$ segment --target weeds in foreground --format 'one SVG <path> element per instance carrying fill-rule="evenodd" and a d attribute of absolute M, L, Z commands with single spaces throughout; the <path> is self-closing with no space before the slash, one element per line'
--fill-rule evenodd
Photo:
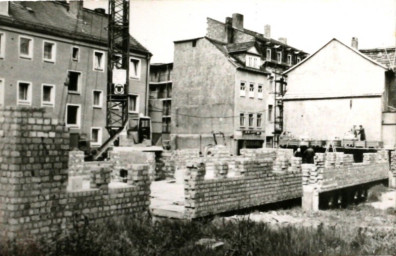
<path fill-rule="evenodd" d="M 395 254 L 396 232 L 377 232 L 371 233 L 364 229 L 348 232 L 348 236 L 337 228 L 320 225 L 316 228 L 276 227 L 263 223 L 258 223 L 248 220 L 226 220 L 219 218 L 207 223 L 196 221 L 174 221 L 166 220 L 154 221 L 149 218 L 136 219 L 124 217 L 96 224 L 75 225 L 73 229 L 61 235 L 55 242 L 43 241 L 35 243 L 31 240 L 23 243 L 19 242 L 4 241 L 0 243 L 0 256 L 17 255 L 82 255 L 86 256 L 93 255 L 102 256 L 109 255 L 113 256 L 124 255 L 197 255 L 201 256 L 206 255 L 280 255 L 284 256 L 291 255 L 335 255 L 380 254 Z M 212 238 L 225 244 L 215 249 L 195 243 L 202 238 Z"/>

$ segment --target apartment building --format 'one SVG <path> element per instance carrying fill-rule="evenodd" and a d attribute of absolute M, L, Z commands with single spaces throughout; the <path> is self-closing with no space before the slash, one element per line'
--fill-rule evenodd
<path fill-rule="evenodd" d="M 107 139 L 106 122 L 107 55 L 108 16 L 103 9 L 90 10 L 83 7 L 83 1 L 71 1 L 67 3 L 63 1 L 12 1 L 0 3 L 0 105 L 7 106 L 36 107 L 42 107 L 55 118 L 65 122 L 71 133 L 71 142 L 88 141 L 93 148 L 99 146 Z M 135 39 L 131 36 L 130 55 L 130 117 L 142 114 L 147 115 L 147 91 L 149 64 L 151 53 Z"/>

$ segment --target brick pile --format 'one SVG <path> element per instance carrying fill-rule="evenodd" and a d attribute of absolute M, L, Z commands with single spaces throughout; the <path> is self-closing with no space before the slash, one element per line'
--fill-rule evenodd
<path fill-rule="evenodd" d="M 76 218 L 83 218 L 91 222 L 101 221 L 105 218 L 125 214 L 140 214 L 148 210 L 150 189 L 150 181 L 147 170 L 141 167 L 131 166 L 132 174 L 135 178 L 133 185 L 121 188 L 109 186 L 109 171 L 105 168 L 93 172 L 95 188 L 70 192 L 66 191 L 68 181 L 69 145 L 69 134 L 66 127 L 57 120 L 47 117 L 42 109 L 35 109 L 7 108 L 0 111 L 0 234 L 10 237 L 29 236 L 40 238 L 55 238 L 65 229 L 71 227 Z M 81 166 L 73 170 L 74 174 L 78 173 Z M 81 165 L 80 161 L 75 161 L 76 166 Z"/>

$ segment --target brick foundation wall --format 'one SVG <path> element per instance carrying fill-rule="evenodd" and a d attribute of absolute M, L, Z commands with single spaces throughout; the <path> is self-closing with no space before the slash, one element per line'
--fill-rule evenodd
<path fill-rule="evenodd" d="M 233 157 L 232 161 L 227 157 L 219 157 L 196 159 L 188 163 L 185 178 L 185 217 L 190 219 L 235 210 L 291 199 L 302 197 L 302 189 L 301 162 L 296 159 L 292 158 L 285 164 L 284 168 L 274 169 L 277 154 L 281 154 L 273 150 L 257 149 L 253 150 L 243 151 L 245 156 L 239 157 Z M 208 177 L 209 172 L 214 173 Z M 250 157 L 246 156 L 249 153 Z"/>
<path fill-rule="evenodd" d="M 80 175 L 86 175 L 86 170 L 82 168 L 81 153 L 77 152 L 69 159 L 69 134 L 66 127 L 55 119 L 48 118 L 45 114 L 43 109 L 29 108 L 7 108 L 0 111 L 0 234 L 10 237 L 37 237 L 54 238 L 65 229 L 71 227 L 74 221 L 82 219 L 92 222 L 101 221 L 108 217 L 126 214 L 140 214 L 148 210 L 150 189 L 150 182 L 147 165 L 131 165 L 128 173 L 130 182 L 126 184 L 109 183 L 110 179 L 111 169 L 105 166 L 94 168 L 90 171 L 90 187 L 84 190 L 72 191 L 67 191 L 67 185 L 71 178 L 78 179 Z M 69 178 L 68 164 L 70 159 L 72 166 Z"/>

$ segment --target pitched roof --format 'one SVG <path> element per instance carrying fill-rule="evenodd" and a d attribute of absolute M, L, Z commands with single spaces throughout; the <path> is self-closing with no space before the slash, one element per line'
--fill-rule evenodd
<path fill-rule="evenodd" d="M 100 13 L 84 8 L 78 19 L 72 16 L 68 11 L 68 4 L 57 1 L 10 1 L 9 12 L 9 16 L 4 16 L 0 15 L 0 24 L 38 32 L 87 42 L 96 44 L 107 45 L 108 31 L 107 32 L 108 20 L 108 15 Z M 151 55 L 149 51 L 134 38 L 130 36 L 130 48 L 135 51 Z"/>
<path fill-rule="evenodd" d="M 283 74 L 286 74 L 303 64 L 314 56 L 332 42 L 335 41 L 339 43 L 357 54 L 363 58 L 373 63 L 374 64 L 379 66 L 385 69 L 387 69 L 387 67 L 376 61 L 368 57 L 357 50 L 343 43 L 337 39 L 335 38 L 333 38 L 327 43 L 319 49 L 314 53 L 297 64 L 293 66 L 289 69 L 283 72 Z"/>
<path fill-rule="evenodd" d="M 396 49 L 395 47 L 391 47 L 389 48 L 381 48 L 367 49 L 363 49 L 359 50 L 360 52 L 379 63 L 390 68 L 391 68 L 396 65 L 396 59 L 395 61 L 396 55 Z"/>

